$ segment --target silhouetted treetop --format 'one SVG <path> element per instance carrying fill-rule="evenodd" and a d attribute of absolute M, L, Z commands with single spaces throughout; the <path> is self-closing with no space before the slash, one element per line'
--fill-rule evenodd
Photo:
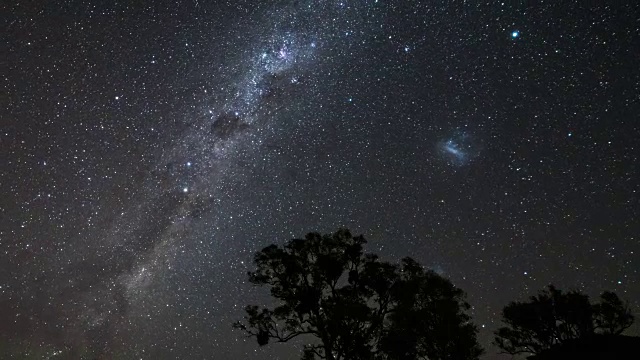
<path fill-rule="evenodd" d="M 601 296 L 601 303 L 591 304 L 588 296 L 576 291 L 571 291 L 564 293 L 552 286 L 531 297 L 528 302 L 511 302 L 504 308 L 502 313 L 503 321 L 507 326 L 499 328 L 496 332 L 495 343 L 503 352 L 511 354 L 525 353 L 538 354 L 559 345 L 590 337 L 596 334 L 619 335 L 632 324 L 634 319 L 627 305 L 622 302 L 614 292 L 604 292 Z"/>
<path fill-rule="evenodd" d="M 601 294 L 601 299 L 600 303 L 594 305 L 594 321 L 595 329 L 604 334 L 609 334 L 618 335 L 631 326 L 634 321 L 634 317 L 630 311 L 628 305 L 622 302 L 622 301 L 614 292 L 606 291 Z"/>
<path fill-rule="evenodd" d="M 331 234 L 308 233 L 304 239 L 293 239 L 283 246 L 271 245 L 258 252 L 253 259 L 257 269 L 249 274 L 249 282 L 261 286 L 267 286 L 278 305 L 271 309 L 251 305 L 247 306 L 245 320 L 233 325 L 256 339 L 259 345 L 267 345 L 270 341 L 287 342 L 299 336 L 307 336 L 311 338 L 304 347 L 302 359 L 356 360 L 363 359 L 477 359 L 482 352 L 476 340 L 477 330 L 466 313 L 469 306 L 464 300 L 464 292 L 436 273 L 425 270 L 414 260 L 406 258 L 398 265 L 382 261 L 375 255 L 362 252 L 366 241 L 362 235 L 354 237 L 345 228 Z"/>

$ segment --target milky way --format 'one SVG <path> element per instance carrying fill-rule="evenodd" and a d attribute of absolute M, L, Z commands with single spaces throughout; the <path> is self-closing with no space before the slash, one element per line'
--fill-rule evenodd
<path fill-rule="evenodd" d="M 0 145 L 2 152 L 0 235 L 0 347 L 20 359 L 28 354 L 37 358 L 250 359 L 298 359 L 300 344 L 260 347 L 230 327 L 248 303 L 267 303 L 268 294 L 245 283 L 253 253 L 270 243 L 280 243 L 310 231 L 330 232 L 345 226 L 369 239 L 368 249 L 393 262 L 407 255 L 445 275 L 467 292 L 488 360 L 500 358 L 490 343 L 501 309 L 508 301 L 524 298 L 551 282 L 562 288 L 578 288 L 594 296 L 603 289 L 613 290 L 639 308 L 638 261 L 638 84 L 637 5 L 590 7 L 579 2 L 525 6 L 500 3 L 454 5 L 444 2 L 361 0 L 357 1 L 267 1 L 106 4 L 77 1 L 38 7 L 16 3 L 10 7 L 4 55 Z"/>
<path fill-rule="evenodd" d="M 299 5 L 292 8 L 279 9 L 257 19 L 262 25 L 254 35 L 251 28 L 243 30 L 251 35 L 247 42 L 234 45 L 236 51 L 241 54 L 238 63 L 221 64 L 237 68 L 231 84 L 220 88 L 216 99 L 205 99 L 198 110 L 204 114 L 191 122 L 178 138 L 177 144 L 162 150 L 149 175 L 137 189 L 138 194 L 106 231 L 106 236 L 97 238 L 97 242 L 109 244 L 96 263 L 118 263 L 105 288 L 105 277 L 88 274 L 99 286 L 84 293 L 83 297 L 112 299 L 87 307 L 86 300 L 79 301 L 82 324 L 73 324 L 86 332 L 97 328 L 103 334 L 117 332 L 131 323 L 129 307 L 140 307 L 135 314 L 176 302 L 171 291 L 165 291 L 165 284 L 174 272 L 184 271 L 192 278 L 198 266 L 179 263 L 181 257 L 208 256 L 220 257 L 216 253 L 226 250 L 217 243 L 221 235 L 220 224 L 245 214 L 228 210 L 227 203 L 236 201 L 234 191 L 245 191 L 247 178 L 253 176 L 244 168 L 253 166 L 267 149 L 263 144 L 272 137 L 286 136 L 287 124 L 282 124 L 283 109 L 294 95 L 306 87 L 315 67 L 321 65 L 324 48 L 335 46 L 331 31 L 314 13 L 319 5 Z M 336 13 L 330 21 L 349 21 L 348 14 Z M 180 284 L 177 290 L 202 291 L 187 284 Z M 163 310 L 154 310 L 154 316 L 166 316 Z M 216 285 L 221 279 L 209 279 Z M 221 296 L 213 289 L 211 296 Z M 104 350 L 114 346 L 108 342 Z M 250 212 L 253 205 L 244 205 Z M 250 261 L 248 257 L 237 261 Z M 143 320 L 139 327 L 146 326 Z M 120 305 L 116 299 L 123 299 Z"/>

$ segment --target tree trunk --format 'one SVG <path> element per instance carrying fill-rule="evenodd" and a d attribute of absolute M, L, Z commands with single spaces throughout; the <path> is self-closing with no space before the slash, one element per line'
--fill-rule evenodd
<path fill-rule="evenodd" d="M 332 349 L 330 342 L 323 342 L 324 344 L 325 356 L 326 360 L 335 360 L 335 358 L 331 349 Z"/>

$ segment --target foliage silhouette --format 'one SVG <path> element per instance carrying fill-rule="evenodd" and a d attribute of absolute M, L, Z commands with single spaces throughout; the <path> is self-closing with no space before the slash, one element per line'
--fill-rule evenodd
<path fill-rule="evenodd" d="M 450 282 L 432 271 L 426 271 L 414 260 L 405 257 L 399 266 L 382 261 L 375 255 L 363 253 L 364 236 L 353 237 L 347 229 L 340 229 L 336 233 L 323 236 L 317 233 L 308 233 L 304 239 L 293 239 L 282 247 L 271 245 L 256 254 L 254 260 L 258 270 L 249 273 L 249 281 L 256 285 L 268 287 L 279 305 L 272 309 L 247 306 L 245 320 L 236 322 L 233 326 L 244 331 L 261 345 L 267 345 L 270 341 L 287 342 L 304 334 L 314 339 L 304 346 L 302 359 L 355 360 L 404 360 L 425 358 L 434 359 L 477 359 L 482 352 L 476 340 L 477 330 L 466 313 L 469 306 L 464 300 L 464 293 Z"/>
<path fill-rule="evenodd" d="M 640 337 L 635 337 L 622 335 L 600 334 L 594 334 L 578 339 L 570 340 L 534 355 L 527 357 L 528 360 L 610 360 L 636 360 L 638 356 L 638 349 L 640 349 Z"/>
<path fill-rule="evenodd" d="M 612 335 L 619 335 L 633 323 L 634 318 L 627 305 L 622 302 L 614 292 L 604 292 L 601 296 L 601 303 L 591 304 L 588 296 L 576 291 L 572 291 L 565 293 L 551 285 L 548 288 L 531 297 L 529 302 L 511 302 L 504 308 L 502 313 L 503 321 L 507 326 L 499 328 L 496 332 L 495 343 L 504 353 L 513 354 L 525 353 L 538 354 L 563 344 L 574 343 L 579 340 L 591 337 L 597 334 Z"/>

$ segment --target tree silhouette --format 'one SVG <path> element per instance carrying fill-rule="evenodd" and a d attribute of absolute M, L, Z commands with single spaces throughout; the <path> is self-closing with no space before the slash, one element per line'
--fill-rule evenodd
<path fill-rule="evenodd" d="M 601 302 L 593 307 L 595 316 L 594 321 L 596 330 L 601 330 L 602 333 L 607 334 L 618 335 L 631 326 L 634 321 L 634 317 L 631 313 L 627 304 L 623 303 L 615 293 L 606 291 L 601 296 Z"/>
<path fill-rule="evenodd" d="M 541 291 L 537 296 L 532 296 L 529 302 L 511 302 L 502 311 L 503 322 L 508 326 L 497 329 L 494 343 L 504 352 L 510 354 L 528 353 L 537 354 L 556 346 L 588 337 L 598 334 L 608 334 L 619 335 L 633 323 L 633 316 L 626 305 L 613 292 L 604 292 L 601 296 L 601 303 L 591 304 L 587 295 L 574 291 L 564 293 L 553 286 L 549 286 L 546 290 Z"/>
<path fill-rule="evenodd" d="M 465 312 L 470 307 L 464 300 L 464 293 L 450 282 L 431 271 L 426 271 L 412 259 L 406 257 L 399 266 L 382 261 L 375 255 L 363 253 L 364 236 L 353 237 L 348 230 L 342 229 L 333 234 L 308 233 L 304 239 L 294 239 L 281 247 L 272 244 L 256 254 L 254 260 L 258 270 L 249 273 L 249 281 L 256 285 L 268 287 L 279 305 L 272 309 L 251 305 L 247 306 L 245 320 L 234 323 L 235 327 L 243 330 L 263 346 L 271 341 L 287 342 L 300 336 L 309 336 L 315 339 L 304 347 L 302 359 L 354 360 L 463 359 L 477 359 L 482 352 L 476 340 L 476 329 Z"/>

